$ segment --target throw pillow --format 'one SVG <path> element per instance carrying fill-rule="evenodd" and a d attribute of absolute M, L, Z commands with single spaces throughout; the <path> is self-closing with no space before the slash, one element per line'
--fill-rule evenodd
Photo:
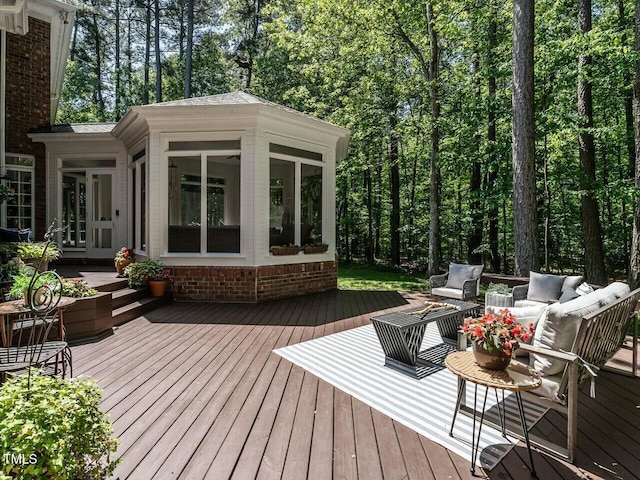
<path fill-rule="evenodd" d="M 559 299 L 559 303 L 564 303 L 569 301 L 580 296 L 574 289 L 571 288 L 565 289 Z"/>
<path fill-rule="evenodd" d="M 572 289 L 574 290 L 579 286 L 583 279 L 583 275 L 577 275 L 575 276 L 568 276 L 566 277 L 561 290 L 563 292 L 568 289 Z"/>
<path fill-rule="evenodd" d="M 583 283 L 579 285 L 576 289 L 576 293 L 580 296 L 588 294 L 594 291 L 594 290 L 588 283 L 584 282 Z"/>
<path fill-rule="evenodd" d="M 561 292 L 566 276 L 562 275 L 544 274 L 534 272 L 530 272 L 530 280 L 527 299 L 542 302 L 551 302 L 559 300 Z"/>
<path fill-rule="evenodd" d="M 457 264 L 452 263 L 449 267 L 449 271 L 448 280 L 446 286 L 447 288 L 462 289 L 465 281 L 470 279 L 474 277 L 472 277 L 475 266 L 471 265 Z"/>

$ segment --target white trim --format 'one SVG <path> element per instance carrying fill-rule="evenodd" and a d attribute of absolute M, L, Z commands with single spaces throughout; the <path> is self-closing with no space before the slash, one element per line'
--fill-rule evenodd
<path fill-rule="evenodd" d="M 7 38 L 6 31 L 2 31 L 0 34 L 0 174 L 4 175 L 6 171 L 5 169 L 6 131 L 6 48 Z M 4 204 L 1 212 L 2 218 L 6 218 L 4 210 L 5 206 Z"/>

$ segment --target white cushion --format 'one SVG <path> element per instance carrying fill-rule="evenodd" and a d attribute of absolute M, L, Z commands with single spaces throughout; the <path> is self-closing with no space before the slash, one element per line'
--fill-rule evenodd
<path fill-rule="evenodd" d="M 599 309 L 603 298 L 607 297 L 609 293 L 599 290 L 590 294 L 582 296 L 562 304 L 556 303 L 549 305 L 545 315 L 540 320 L 534 336 L 532 345 L 558 350 L 570 351 L 575 340 L 580 323 L 582 317 Z M 563 371 L 566 362 L 541 356 L 542 355 L 531 354 L 530 366 L 545 376 L 557 374 Z"/>
<path fill-rule="evenodd" d="M 439 296 L 451 298 L 458 299 L 462 300 L 463 295 L 463 291 L 461 289 L 457 289 L 445 287 L 437 287 L 431 289 L 431 295 L 435 296 Z"/>
<path fill-rule="evenodd" d="M 560 298 L 562 289 L 567 276 L 561 275 L 543 274 L 535 272 L 530 272 L 530 281 L 527 295 L 527 299 L 542 302 L 556 301 Z"/>
<path fill-rule="evenodd" d="M 584 282 L 581 284 L 575 289 L 577 294 L 581 296 L 593 292 L 594 290 L 588 283 Z"/>
<path fill-rule="evenodd" d="M 615 282 L 599 290 L 602 295 L 607 294 L 601 299 L 600 306 L 603 307 L 609 304 L 622 297 L 630 292 L 630 288 L 626 283 L 620 282 Z"/>
<path fill-rule="evenodd" d="M 532 300 L 518 300 L 514 302 L 514 306 L 517 307 L 540 306 L 546 306 L 549 304 L 546 302 L 540 302 Z"/>
<path fill-rule="evenodd" d="M 558 398 L 559 390 L 559 384 L 562 378 L 562 374 L 553 375 L 542 377 L 542 383 L 540 387 L 531 391 L 533 393 L 541 397 L 549 399 L 558 402 L 562 403 L 562 400 Z"/>
<path fill-rule="evenodd" d="M 562 292 L 566 291 L 566 290 L 570 289 L 574 290 L 579 286 L 583 279 L 583 275 L 578 275 L 574 276 L 567 276 L 564 281 L 561 291 Z"/>
<path fill-rule="evenodd" d="M 446 286 L 449 288 L 462 289 L 465 281 L 477 278 L 481 275 L 483 266 L 450 263 L 448 279 Z"/>

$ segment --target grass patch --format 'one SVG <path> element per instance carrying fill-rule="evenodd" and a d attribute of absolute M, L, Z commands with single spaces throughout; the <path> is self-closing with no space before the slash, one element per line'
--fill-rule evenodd
<path fill-rule="evenodd" d="M 338 288 L 342 290 L 396 291 L 426 291 L 428 286 L 428 280 L 423 277 L 406 274 L 398 271 L 367 266 L 359 265 L 340 265 L 338 269 Z"/>

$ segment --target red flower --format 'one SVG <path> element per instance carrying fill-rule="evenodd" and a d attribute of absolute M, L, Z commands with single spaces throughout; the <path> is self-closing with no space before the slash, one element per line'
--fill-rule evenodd
<path fill-rule="evenodd" d="M 526 327 L 518 323 L 516 318 L 508 309 L 504 309 L 496 313 L 489 313 L 479 319 L 468 318 L 464 320 L 461 330 L 470 340 L 476 341 L 481 345 L 489 350 L 497 349 L 510 356 L 517 345 L 517 340 L 528 341 L 534 333 L 533 324 L 530 324 Z"/>

